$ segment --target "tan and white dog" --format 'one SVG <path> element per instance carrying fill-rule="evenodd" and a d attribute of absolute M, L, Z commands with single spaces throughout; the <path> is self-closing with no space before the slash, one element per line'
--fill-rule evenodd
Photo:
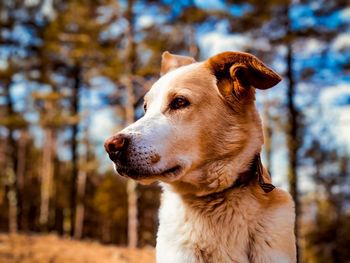
<path fill-rule="evenodd" d="M 257 262 L 261 263 L 274 262 L 279 263 L 296 262 L 296 255 L 294 231 L 294 204 L 289 194 L 282 190 L 271 185 L 269 173 L 263 167 L 260 160 L 260 153 L 263 142 L 263 134 L 261 122 L 255 104 L 255 89 L 268 89 L 280 82 L 280 77 L 255 57 L 249 54 L 236 52 L 227 52 L 219 54 L 203 62 L 196 62 L 193 58 L 175 55 L 165 52 L 162 57 L 161 77 L 153 86 L 145 97 L 145 115 L 133 124 L 106 140 L 105 147 L 118 173 L 144 183 L 149 183 L 159 180 L 163 188 L 160 212 L 160 224 L 157 239 L 156 256 L 159 263 L 235 262 L 240 263 Z"/>

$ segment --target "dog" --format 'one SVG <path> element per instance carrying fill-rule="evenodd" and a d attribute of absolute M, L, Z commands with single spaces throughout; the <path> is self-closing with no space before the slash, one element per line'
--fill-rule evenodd
<path fill-rule="evenodd" d="M 106 140 L 105 147 L 119 174 L 146 184 L 159 181 L 163 190 L 159 215 L 160 224 L 157 236 L 156 257 L 158 263 L 202 263 L 206 262 L 221 263 L 231 262 L 244 263 L 253 262 L 266 263 L 271 262 L 286 263 L 296 262 L 296 253 L 294 229 L 295 214 L 293 200 L 287 192 L 273 186 L 269 174 L 260 161 L 260 154 L 263 143 L 263 133 L 261 121 L 255 105 L 255 89 L 269 89 L 281 81 L 281 77 L 252 54 L 237 52 L 223 52 L 202 62 L 196 62 L 193 58 L 164 52 L 162 56 L 160 79 L 154 84 L 144 98 L 145 115 L 140 119 L 120 132 Z"/>

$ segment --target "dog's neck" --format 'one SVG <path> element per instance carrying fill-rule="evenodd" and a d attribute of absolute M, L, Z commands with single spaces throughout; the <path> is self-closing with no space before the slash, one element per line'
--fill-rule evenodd
<path fill-rule="evenodd" d="M 219 191 L 199 196 L 195 196 L 191 194 L 187 194 L 183 195 L 183 199 L 200 199 L 203 201 L 211 201 L 223 197 L 229 192 L 249 187 L 249 186 L 258 184 L 261 189 L 266 193 L 271 192 L 275 187 L 264 179 L 264 169 L 261 161 L 260 152 L 253 157 L 253 158 L 247 170 L 238 174 L 236 179 L 231 185 L 226 188 Z"/>
<path fill-rule="evenodd" d="M 263 172 L 264 174 L 263 166 L 261 160 L 260 153 L 255 155 L 252 161 L 248 170 L 238 174 L 237 178 L 232 185 L 218 192 L 211 193 L 207 195 L 202 196 L 199 198 L 211 200 L 224 196 L 228 192 L 235 189 L 240 188 L 248 187 L 249 185 L 254 183 L 258 183 L 259 185 L 266 194 L 270 192 L 276 187 L 268 182 L 265 182 Z"/>

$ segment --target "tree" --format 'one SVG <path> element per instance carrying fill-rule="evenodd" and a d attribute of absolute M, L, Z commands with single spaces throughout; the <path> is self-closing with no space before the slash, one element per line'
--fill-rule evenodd
<path fill-rule="evenodd" d="M 85 197 L 87 177 L 89 172 L 94 169 L 93 165 L 95 164 L 91 160 L 91 150 L 90 148 L 88 128 L 86 128 L 84 136 L 83 143 L 85 147 L 85 154 L 81 161 L 80 166 L 78 177 L 77 186 L 77 205 L 76 210 L 75 225 L 74 230 L 75 228 L 74 238 L 81 239 L 83 234 L 84 219 L 85 211 L 84 199 Z"/>
<path fill-rule="evenodd" d="M 0 69 L 0 80 L 1 94 L 5 99 L 4 111 L 5 113 L 0 124 L 7 130 L 7 137 L 5 145 L 8 155 L 5 168 L 7 181 L 7 186 L 6 196 L 8 197 L 9 221 L 9 228 L 11 232 L 17 232 L 17 228 L 21 228 L 23 199 L 22 197 L 24 178 L 25 159 L 23 155 L 18 155 L 20 149 L 25 148 L 25 140 L 18 144 L 16 142 L 15 133 L 20 131 L 25 132 L 27 124 L 21 113 L 15 111 L 13 99 L 11 95 L 11 89 L 13 85 L 13 76 L 17 73 L 21 73 L 24 69 L 35 45 L 32 41 L 25 43 L 21 43 L 21 40 L 6 33 L 12 31 L 15 25 L 19 25 L 26 29 L 34 27 L 33 18 L 36 10 L 26 5 L 21 5 L 21 1 L 12 1 L 8 2 L 0 3 L 0 10 L 1 14 L 0 23 L 0 52 L 3 56 L 5 66 Z M 24 14 L 19 20 L 16 15 L 20 9 Z M 12 50 L 21 50 L 17 53 Z M 9 52 L 4 51 L 9 50 Z"/>
<path fill-rule="evenodd" d="M 32 94 L 33 98 L 36 102 L 37 107 L 40 114 L 40 124 L 44 131 L 42 158 L 41 181 L 41 198 L 39 222 L 43 230 L 48 230 L 50 206 L 50 201 L 52 197 L 54 178 L 54 161 L 56 158 L 56 143 L 58 130 L 64 126 L 67 122 L 67 117 L 59 109 L 61 108 L 60 101 L 63 96 L 57 92 L 57 89 L 53 88 L 51 92 L 41 93 L 37 92 Z"/>
<path fill-rule="evenodd" d="M 126 116 L 126 125 L 129 125 L 134 122 L 135 118 L 135 109 L 134 111 L 135 97 L 134 90 L 131 78 L 135 75 L 136 71 L 136 44 L 134 38 L 134 21 L 133 0 L 127 0 L 127 8 L 125 16 L 127 20 L 128 24 L 126 35 L 128 41 L 125 60 L 126 64 L 126 68 L 125 70 L 126 76 L 124 80 L 127 93 Z M 128 180 L 127 183 L 128 205 L 128 247 L 133 248 L 137 248 L 138 236 L 138 225 L 137 210 L 138 212 L 137 203 L 137 197 L 136 182 L 133 180 Z"/>
<path fill-rule="evenodd" d="M 350 200 L 350 196 L 346 188 L 350 174 L 349 157 L 346 152 L 342 152 L 336 145 L 326 145 L 315 139 L 311 142 L 311 146 L 305 154 L 305 158 L 304 162 L 311 162 L 314 169 L 312 175 L 315 182 L 315 192 L 310 196 L 308 205 L 309 209 L 313 206 L 317 209 L 315 213 L 308 212 L 311 219 L 305 228 L 306 244 L 307 249 L 303 255 L 304 262 L 345 262 L 349 257 L 348 245 L 350 241 L 349 236 L 350 227 L 349 220 L 349 216 L 346 211 L 347 202 Z M 332 139 L 332 134 L 323 134 L 331 139 Z"/>
<path fill-rule="evenodd" d="M 80 98 L 83 87 L 88 87 L 91 79 L 95 76 L 100 73 L 108 72 L 106 64 L 116 66 L 116 54 L 113 44 L 115 43 L 101 38 L 101 34 L 108 25 L 109 20 L 105 23 L 100 23 L 97 21 L 98 15 L 98 7 L 110 3 L 107 1 L 89 1 L 88 3 L 77 0 L 66 3 L 61 3 L 57 8 L 57 17 L 46 28 L 43 39 L 45 44 L 43 47 L 43 55 L 49 59 L 46 62 L 55 74 L 61 75 L 64 79 L 63 83 L 57 83 L 62 86 L 67 84 L 70 93 L 71 131 L 70 149 L 71 155 L 71 164 L 70 203 L 70 232 L 73 237 L 74 233 L 75 216 L 77 204 L 77 188 L 79 169 L 78 139 L 79 133 L 81 107 Z M 118 68 L 114 74 L 118 74 Z"/>

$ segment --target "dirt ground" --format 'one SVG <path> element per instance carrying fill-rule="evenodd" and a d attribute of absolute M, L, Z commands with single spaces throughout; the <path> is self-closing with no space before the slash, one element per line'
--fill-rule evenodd
<path fill-rule="evenodd" d="M 154 249 L 150 248 L 146 249 L 135 250 L 113 246 L 100 245 L 99 243 L 87 241 L 77 241 L 66 238 L 61 238 L 55 235 L 14 235 L 0 234 L 0 263 L 108 263 L 151 263 L 155 262 Z"/>

